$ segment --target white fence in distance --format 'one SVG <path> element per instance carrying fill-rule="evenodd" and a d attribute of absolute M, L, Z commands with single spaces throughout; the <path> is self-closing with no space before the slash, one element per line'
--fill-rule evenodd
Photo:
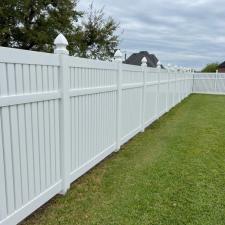
<path fill-rule="evenodd" d="M 106 62 L 77 58 L 66 55 L 41 53 L 0 47 L 0 54 L 0 184 L 0 225 L 13 225 L 18 223 L 58 193 L 65 193 L 69 188 L 71 183 L 114 151 L 118 151 L 121 145 L 137 134 L 186 97 L 192 93 L 193 83 L 193 77 L 192 73 L 172 71 L 123 64 L 119 61 L 115 62 Z"/>
<path fill-rule="evenodd" d="M 194 76 L 193 91 L 194 93 L 213 94 L 225 94 L 225 73 L 195 73 Z"/>

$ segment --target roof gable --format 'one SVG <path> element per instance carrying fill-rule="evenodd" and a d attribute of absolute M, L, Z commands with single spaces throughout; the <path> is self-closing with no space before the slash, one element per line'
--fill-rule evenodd
<path fill-rule="evenodd" d="M 225 61 L 219 65 L 218 68 L 225 68 Z"/>
<path fill-rule="evenodd" d="M 158 61 L 157 57 L 153 54 L 150 54 L 146 51 L 140 51 L 142 52 L 132 54 L 125 62 L 127 64 L 137 65 L 141 65 L 142 64 L 141 60 L 142 62 L 143 57 L 146 57 L 147 61 L 147 66 L 150 67 L 157 67 L 157 63 Z"/>

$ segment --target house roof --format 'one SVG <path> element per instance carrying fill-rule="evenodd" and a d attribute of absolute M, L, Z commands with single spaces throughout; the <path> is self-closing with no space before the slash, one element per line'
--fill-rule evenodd
<path fill-rule="evenodd" d="M 225 61 L 218 66 L 220 68 L 225 68 Z"/>
<path fill-rule="evenodd" d="M 147 66 L 150 67 L 157 67 L 157 62 L 159 61 L 155 55 L 154 54 L 150 54 L 146 51 L 140 51 L 142 52 L 132 54 L 124 63 L 127 64 L 137 65 L 141 65 L 142 64 L 141 60 L 142 62 L 143 57 L 146 57 L 147 61 Z"/>

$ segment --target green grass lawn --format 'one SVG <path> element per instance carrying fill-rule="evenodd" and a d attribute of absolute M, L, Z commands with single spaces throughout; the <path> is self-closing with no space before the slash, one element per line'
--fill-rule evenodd
<path fill-rule="evenodd" d="M 225 96 L 192 95 L 152 125 L 143 133 L 139 134 L 127 144 L 122 147 L 120 152 L 112 155 L 88 173 L 72 184 L 70 189 L 66 196 L 57 196 L 22 223 L 24 225 L 119 225 L 203 225 L 225 225 Z"/>

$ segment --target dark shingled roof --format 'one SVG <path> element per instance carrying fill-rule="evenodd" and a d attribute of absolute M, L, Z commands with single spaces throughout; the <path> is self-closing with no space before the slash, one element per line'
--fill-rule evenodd
<path fill-rule="evenodd" d="M 220 68 L 225 68 L 225 61 L 218 66 Z"/>
<path fill-rule="evenodd" d="M 142 52 L 132 54 L 124 63 L 127 64 L 137 65 L 141 65 L 142 64 L 141 59 L 142 61 L 143 57 L 146 57 L 147 61 L 147 66 L 150 67 L 155 67 L 153 68 L 157 67 L 157 62 L 159 61 L 155 55 L 154 54 L 150 54 L 146 51 L 140 51 Z"/>

